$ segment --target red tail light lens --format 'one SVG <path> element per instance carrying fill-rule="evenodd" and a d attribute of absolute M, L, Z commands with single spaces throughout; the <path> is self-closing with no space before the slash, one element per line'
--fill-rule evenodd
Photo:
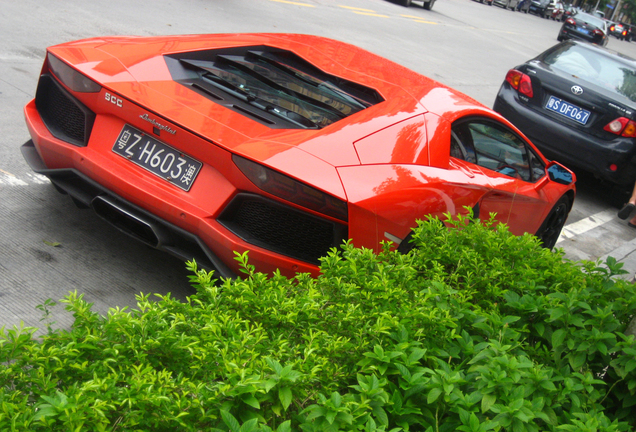
<path fill-rule="evenodd" d="M 327 194 L 278 172 L 249 160 L 233 154 L 233 161 L 246 177 L 262 190 L 299 205 L 346 222 L 348 219 L 347 203 L 333 196 Z"/>
<path fill-rule="evenodd" d="M 597 29 L 596 28 L 593 32 L 594 36 L 595 35 L 603 36 L 604 34 L 601 30 Z"/>
<path fill-rule="evenodd" d="M 66 64 L 48 52 L 47 56 L 48 68 L 60 81 L 74 91 L 85 93 L 95 93 L 100 92 L 102 87 L 98 84 L 77 71 Z"/>
<path fill-rule="evenodd" d="M 636 122 L 635 122 L 624 117 L 620 117 L 607 124 L 604 128 L 605 131 L 618 135 L 625 137 L 636 137 Z"/>
<path fill-rule="evenodd" d="M 613 26 L 610 26 L 609 30 L 613 32 L 615 29 L 616 28 L 612 25 Z"/>
<path fill-rule="evenodd" d="M 511 86 L 522 94 L 529 97 L 533 97 L 533 90 L 531 80 L 529 76 L 515 69 L 511 69 L 506 76 L 506 80 Z"/>
<path fill-rule="evenodd" d="M 572 18 L 568 18 L 566 21 L 566 23 L 572 25 L 576 25 L 576 21 Z"/>
<path fill-rule="evenodd" d="M 625 30 L 622 32 L 622 36 L 626 36 L 627 34 L 627 30 Z"/>

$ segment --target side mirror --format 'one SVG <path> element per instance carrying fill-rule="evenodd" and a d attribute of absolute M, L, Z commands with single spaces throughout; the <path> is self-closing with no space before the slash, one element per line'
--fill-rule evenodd
<path fill-rule="evenodd" d="M 547 166 L 547 172 L 551 180 L 557 183 L 568 185 L 572 184 L 574 180 L 574 177 L 571 171 L 566 168 L 555 161 L 550 161 Z"/>
<path fill-rule="evenodd" d="M 541 189 L 551 181 L 565 185 L 569 185 L 573 183 L 574 179 L 573 173 L 557 162 L 551 160 L 546 167 L 546 171 L 547 175 L 542 177 L 535 185 L 535 190 L 539 191 Z"/>

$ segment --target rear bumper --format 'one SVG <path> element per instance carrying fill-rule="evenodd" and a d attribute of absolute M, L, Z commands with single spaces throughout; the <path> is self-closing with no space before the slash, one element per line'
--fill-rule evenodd
<path fill-rule="evenodd" d="M 602 46 L 604 41 L 602 37 L 586 35 L 578 32 L 574 29 L 568 27 L 564 25 L 559 32 L 558 39 L 561 40 L 573 39 L 596 44 Z"/>
<path fill-rule="evenodd" d="M 618 137 L 610 141 L 604 140 L 582 132 L 565 124 L 556 121 L 537 110 L 520 101 L 515 90 L 504 84 L 500 89 L 495 101 L 493 109 L 501 114 L 510 121 L 526 135 L 547 157 L 557 160 L 567 166 L 578 167 L 612 183 L 623 185 L 633 185 L 636 178 L 636 144 L 634 139 L 630 138 Z M 618 168 L 614 171 L 609 168 L 615 164 Z"/>
<path fill-rule="evenodd" d="M 182 229 L 175 225 L 131 203 L 74 169 L 47 169 L 45 164 L 35 148 L 34 142 L 30 140 L 21 147 L 22 155 L 34 172 L 44 175 L 50 179 L 52 183 L 61 193 L 68 194 L 79 207 L 91 208 L 102 218 L 123 232 L 152 247 L 171 254 L 185 261 L 195 259 L 199 266 L 208 270 L 214 270 L 218 276 L 226 278 L 233 278 L 237 275 L 225 265 L 206 245 L 199 237 Z"/>

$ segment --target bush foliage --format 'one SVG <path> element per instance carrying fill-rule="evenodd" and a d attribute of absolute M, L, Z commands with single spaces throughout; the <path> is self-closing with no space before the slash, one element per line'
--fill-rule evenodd
<path fill-rule="evenodd" d="M 0 331 L 0 430 L 5 431 L 402 431 L 630 431 L 636 427 L 636 342 L 624 333 L 636 310 L 636 286 L 614 276 L 623 272 L 619 263 L 566 262 L 561 252 L 545 251 L 533 236 L 514 237 L 504 225 L 462 219 L 424 222 L 413 232 L 414 249 L 406 255 L 386 249 L 378 255 L 348 244 L 321 260 L 322 275 L 314 279 L 302 273 L 293 279 L 256 273 L 244 254 L 238 257 L 246 274 L 244 279 L 218 281 L 189 262 L 196 293 L 185 304 L 167 296 L 152 301 L 148 295 L 139 295 L 137 310 L 111 309 L 107 316 L 98 316 L 79 294 L 71 293 L 62 301 L 76 318 L 71 330 L 51 329 L 38 339 L 32 327 Z"/>

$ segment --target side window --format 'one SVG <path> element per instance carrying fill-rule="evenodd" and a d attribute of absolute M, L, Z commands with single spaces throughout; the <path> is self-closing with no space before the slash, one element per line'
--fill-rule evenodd
<path fill-rule="evenodd" d="M 529 148 L 530 163 L 532 174 L 532 180 L 533 182 L 537 180 L 546 175 L 546 168 L 543 160 L 530 149 Z"/>
<path fill-rule="evenodd" d="M 451 155 L 459 154 L 454 148 L 463 149 L 463 159 L 483 167 L 511 177 L 530 182 L 537 180 L 545 174 L 545 168 L 541 159 L 536 155 L 532 151 L 521 138 L 504 126 L 489 120 L 480 120 L 476 119 L 472 121 L 465 121 L 453 126 L 451 137 Z"/>

